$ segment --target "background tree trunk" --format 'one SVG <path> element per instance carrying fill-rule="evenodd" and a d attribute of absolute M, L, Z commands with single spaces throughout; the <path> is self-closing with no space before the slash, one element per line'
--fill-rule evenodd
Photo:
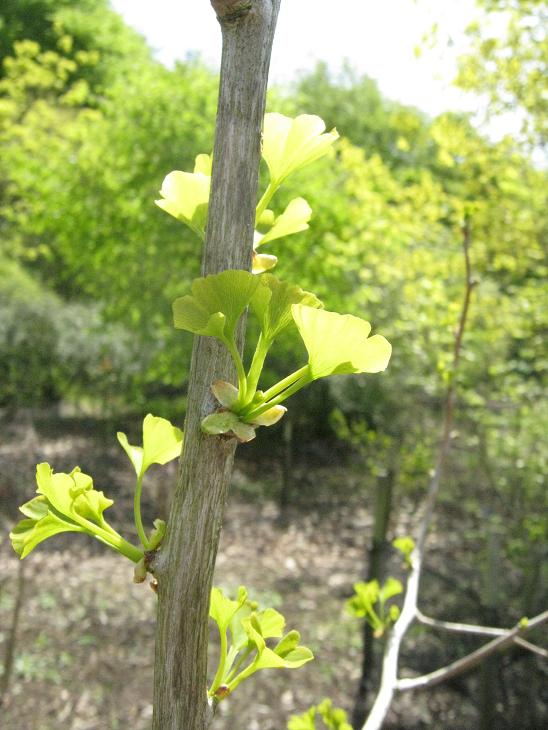
<path fill-rule="evenodd" d="M 159 584 L 154 693 L 154 730 L 205 730 L 211 719 L 206 692 L 209 599 L 225 502 L 231 475 L 236 443 L 234 439 L 205 436 L 200 431 L 200 421 L 215 408 L 209 385 L 218 378 L 228 379 L 232 374 L 230 356 L 214 338 L 195 338 L 190 375 L 184 446 L 178 483 L 173 501 L 165 544 L 154 569 Z M 280 0 L 213 1 L 222 29 L 223 47 L 209 216 L 202 264 L 202 275 L 235 268 L 250 270 L 260 155 L 260 139 L 271 50 Z"/>
<path fill-rule="evenodd" d="M 393 489 L 397 476 L 395 464 L 396 456 L 392 452 L 390 460 L 390 465 L 385 475 L 377 477 L 376 484 L 374 524 L 374 533 L 368 552 L 368 567 L 366 581 L 378 580 L 381 585 L 385 578 L 388 545 L 387 536 L 392 506 Z M 372 627 L 364 621 L 363 631 L 362 672 L 353 713 L 353 725 L 357 728 L 362 726 L 367 715 L 369 695 L 378 688 L 380 674 L 383 643 L 374 637 Z"/>

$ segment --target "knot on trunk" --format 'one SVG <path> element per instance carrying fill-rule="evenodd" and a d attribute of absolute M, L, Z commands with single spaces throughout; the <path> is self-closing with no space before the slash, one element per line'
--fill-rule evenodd
<path fill-rule="evenodd" d="M 234 21 L 241 17 L 245 16 L 251 9 L 253 4 L 252 0 L 211 0 L 211 4 L 215 11 L 219 20 L 225 22 Z"/>

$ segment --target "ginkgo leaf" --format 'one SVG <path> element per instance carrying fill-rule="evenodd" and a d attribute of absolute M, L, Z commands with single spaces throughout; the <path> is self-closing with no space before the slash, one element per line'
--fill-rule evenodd
<path fill-rule="evenodd" d="M 312 380 L 331 375 L 353 373 L 376 373 L 386 369 L 391 355 L 391 345 L 382 335 L 368 336 L 372 327 L 368 322 L 352 315 L 344 315 L 295 303 L 292 307 L 292 313 L 309 355 L 309 373 Z"/>
<path fill-rule="evenodd" d="M 211 593 L 209 615 L 217 624 L 220 632 L 226 631 L 236 613 L 240 610 L 247 600 L 247 590 L 241 585 L 238 590 L 237 599 L 233 600 L 225 596 L 220 588 L 213 587 Z"/>
<path fill-rule="evenodd" d="M 39 496 L 22 505 L 19 509 L 26 517 L 9 533 L 15 551 L 24 559 L 44 539 L 61 532 L 81 532 L 91 535 L 124 555 L 134 562 L 138 562 L 144 554 L 125 540 L 105 522 L 103 512 L 114 503 L 101 492 L 94 489 L 92 478 L 77 467 L 70 473 L 55 473 L 48 463 L 40 463 L 36 469 L 37 492 Z"/>
<path fill-rule="evenodd" d="M 252 266 L 252 273 L 255 275 L 260 274 L 273 268 L 276 266 L 278 260 L 276 256 L 267 254 L 257 254 L 253 251 Z"/>
<path fill-rule="evenodd" d="M 143 449 L 142 447 L 129 444 L 126 434 L 122 432 L 117 432 L 117 438 L 120 444 L 126 453 L 135 470 L 135 471 L 138 476 L 142 473 L 143 457 Z"/>
<path fill-rule="evenodd" d="M 52 469 L 49 464 L 44 462 L 37 465 L 36 469 L 37 493 L 43 495 L 52 506 L 61 514 L 70 515 L 72 511 L 73 499 L 72 491 L 75 486 L 74 480 L 69 474 L 63 473 L 54 474 Z"/>
<path fill-rule="evenodd" d="M 207 219 L 208 205 L 211 180 L 211 161 L 208 155 L 197 155 L 194 173 L 190 173 L 176 170 L 170 173 L 164 179 L 160 192 L 162 198 L 155 201 L 156 205 L 187 225 L 203 238 Z"/>
<path fill-rule="evenodd" d="M 63 519 L 53 512 L 47 512 L 45 516 L 37 520 L 28 518 L 19 522 L 10 533 L 10 539 L 15 552 L 23 559 L 34 550 L 35 547 L 48 538 L 57 534 L 65 532 L 87 532 L 84 528 L 72 521 Z"/>
<path fill-rule="evenodd" d="M 292 305 L 297 304 L 303 304 L 314 308 L 323 306 L 319 299 L 313 294 L 302 289 L 298 286 L 281 281 L 271 274 L 266 274 L 260 278 L 260 285 L 257 289 L 250 303 L 250 307 L 259 319 L 263 338 L 270 342 L 274 340 L 280 332 L 293 322 Z"/>
<path fill-rule="evenodd" d="M 180 455 L 183 439 L 183 432 L 177 427 L 172 425 L 169 420 L 149 414 L 143 419 L 143 470 L 146 470 L 152 463 L 163 465 L 176 458 Z"/>
<path fill-rule="evenodd" d="M 312 210 L 305 199 L 301 198 L 296 198 L 290 202 L 283 213 L 275 219 L 269 231 L 264 234 L 257 234 L 254 243 L 255 249 L 264 244 L 273 240 L 297 233 L 308 229 L 308 223 L 312 214 Z"/>
<path fill-rule="evenodd" d="M 174 324 L 176 328 L 183 329 L 196 334 L 218 337 L 224 341 L 229 340 L 233 337 L 237 323 L 260 283 L 260 279 L 249 272 L 241 270 L 227 270 L 220 273 L 199 278 L 193 281 L 190 294 L 177 299 L 173 303 Z"/>
<path fill-rule="evenodd" d="M 260 654 L 254 666 L 256 670 L 272 668 L 285 668 L 294 669 L 302 666 L 314 658 L 313 653 L 307 647 L 299 646 L 292 651 L 282 657 L 273 650 L 266 647 Z"/>
<path fill-rule="evenodd" d="M 183 432 L 168 420 L 148 413 L 144 418 L 142 427 L 143 439 L 143 447 L 129 444 L 126 434 L 122 432 L 117 432 L 117 437 L 120 444 L 125 451 L 134 467 L 137 476 L 142 476 L 153 463 L 163 465 L 180 456 L 183 438 Z"/>
<path fill-rule="evenodd" d="M 284 616 L 273 608 L 268 608 L 254 613 L 255 624 L 260 633 L 263 638 L 278 638 L 282 636 L 285 625 L 285 620 Z"/>
<path fill-rule="evenodd" d="M 403 592 L 403 588 L 402 583 L 398 580 L 392 577 L 388 577 L 383 585 L 380 589 L 379 594 L 379 601 L 383 604 L 388 600 L 393 597 Z"/>
<path fill-rule="evenodd" d="M 212 166 L 213 160 L 212 155 L 202 153 L 197 155 L 195 159 L 194 174 L 199 173 L 211 177 L 212 173 Z"/>
<path fill-rule="evenodd" d="M 278 113 L 270 113 L 265 115 L 264 121 L 262 154 L 269 169 L 271 181 L 280 184 L 289 174 L 311 163 L 325 155 L 333 143 L 339 136 L 335 129 L 325 134 L 325 124 L 320 117 L 312 115 L 300 115 L 293 119 Z"/>

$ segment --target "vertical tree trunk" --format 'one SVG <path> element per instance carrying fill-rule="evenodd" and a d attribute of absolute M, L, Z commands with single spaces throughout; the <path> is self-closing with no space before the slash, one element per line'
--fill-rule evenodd
<path fill-rule="evenodd" d="M 200 421 L 215 408 L 209 386 L 218 378 L 227 379 L 232 373 L 229 354 L 212 338 L 195 338 L 191 367 L 184 447 L 179 478 L 173 501 L 165 543 L 154 568 L 158 583 L 158 615 L 156 645 L 153 730 L 206 730 L 211 719 L 206 692 L 209 599 L 224 508 L 236 444 L 233 439 L 205 436 L 200 432 Z M 250 269 L 260 154 L 260 139 L 271 50 L 280 0 L 211 0 L 222 28 L 223 47 L 209 216 L 203 255 L 202 273 L 206 275 L 230 268 Z"/>
<path fill-rule="evenodd" d="M 368 551 L 368 568 L 366 580 L 370 581 L 375 579 L 382 583 L 384 579 L 387 547 L 387 535 L 392 505 L 393 488 L 396 477 L 396 469 L 392 462 L 385 476 L 378 478 L 376 484 L 374 523 L 374 531 L 371 545 Z M 374 638 L 372 628 L 364 621 L 363 634 L 362 665 L 362 672 L 353 713 L 353 725 L 357 728 L 362 727 L 367 714 L 369 693 L 378 688 L 380 673 L 380 660 L 382 656 L 382 642 Z M 392 455 L 391 462 L 396 458 Z"/>

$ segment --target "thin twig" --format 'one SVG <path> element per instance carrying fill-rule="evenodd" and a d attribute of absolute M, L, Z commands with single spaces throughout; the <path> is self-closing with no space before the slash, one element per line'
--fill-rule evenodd
<path fill-rule="evenodd" d="M 475 634 L 490 636 L 503 636 L 509 633 L 509 629 L 491 627 L 462 623 L 457 623 L 434 619 L 426 616 L 417 608 L 416 611 L 416 618 L 419 623 L 435 628 L 458 633 Z"/>
<path fill-rule="evenodd" d="M 451 446 L 451 440 L 456 394 L 456 376 L 460 360 L 462 344 L 474 282 L 472 277 L 469 253 L 471 242 L 471 233 L 470 220 L 466 218 L 463 228 L 463 251 L 465 266 L 465 289 L 459 321 L 454 341 L 452 371 L 444 403 L 444 412 L 442 434 L 435 470 L 429 485 L 418 524 L 414 550 L 410 557 L 411 565 L 402 610 L 388 637 L 385 648 L 380 688 L 370 713 L 361 730 L 380 730 L 391 705 L 398 682 L 398 665 L 401 642 L 416 617 L 418 595 L 425 545 L 440 487 L 442 476 Z"/>
<path fill-rule="evenodd" d="M 514 643 L 531 652 L 545 659 L 548 659 L 548 650 L 538 646 L 524 639 L 519 636 L 514 638 Z"/>
<path fill-rule="evenodd" d="M 526 626 L 519 624 L 509 631 L 464 657 L 452 663 L 433 672 L 413 678 L 400 679 L 397 683 L 395 689 L 401 692 L 417 689 L 429 688 L 474 668 L 492 654 L 510 647 L 523 635 L 545 623 L 548 622 L 548 611 L 545 611 L 527 622 Z"/>

